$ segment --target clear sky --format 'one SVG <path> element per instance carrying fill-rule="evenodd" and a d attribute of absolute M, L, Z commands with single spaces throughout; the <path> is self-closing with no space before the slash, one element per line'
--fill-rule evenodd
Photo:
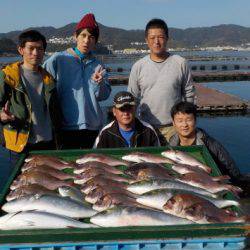
<path fill-rule="evenodd" d="M 107 26 L 116 27 L 127 29 L 144 29 L 146 22 L 155 17 L 162 18 L 167 22 L 169 27 L 181 28 L 196 27 L 208 27 L 221 24 L 235 24 L 250 27 L 250 0 L 0 0 L 0 33 L 3 33 L 16 30 L 22 30 L 29 27 L 46 26 L 61 27 L 72 22 L 78 22 L 84 14 L 91 12 L 95 14 L 97 21 Z"/>

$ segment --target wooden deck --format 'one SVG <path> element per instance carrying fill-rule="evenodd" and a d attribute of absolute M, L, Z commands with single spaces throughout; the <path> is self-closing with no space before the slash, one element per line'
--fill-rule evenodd
<path fill-rule="evenodd" d="M 217 90 L 209 88 L 206 87 L 196 83 L 195 85 L 194 83 L 197 98 L 196 102 L 199 111 L 210 112 L 214 111 L 215 112 L 226 111 L 230 112 L 235 111 L 243 111 L 248 109 L 249 107 L 249 102 L 241 99 L 235 96 L 229 94 L 223 93 Z"/>

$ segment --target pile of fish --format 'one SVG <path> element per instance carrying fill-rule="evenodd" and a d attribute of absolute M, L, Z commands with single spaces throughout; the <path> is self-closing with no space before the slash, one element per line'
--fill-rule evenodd
<path fill-rule="evenodd" d="M 68 162 L 53 156 L 33 155 L 25 159 L 20 175 L 15 179 L 10 187 L 10 191 L 6 197 L 7 202 L 1 208 L 6 214 L 0 217 L 0 230 L 51 228 L 80 228 L 105 227 L 173 225 L 197 223 L 212 223 L 245 222 L 250 220 L 246 217 L 237 215 L 230 206 L 239 206 L 238 200 L 222 199 L 223 195 L 228 191 L 233 193 L 237 196 L 241 189 L 230 184 L 228 176 L 211 176 L 212 169 L 185 152 L 174 150 L 162 151 L 162 156 L 141 152 L 135 152 L 125 155 L 120 159 L 101 154 L 85 154 L 74 162 Z M 84 218 L 90 218 L 88 223 L 84 222 Z"/>

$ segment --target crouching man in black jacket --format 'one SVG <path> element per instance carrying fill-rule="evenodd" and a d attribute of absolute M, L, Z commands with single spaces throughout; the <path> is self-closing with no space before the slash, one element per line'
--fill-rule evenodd
<path fill-rule="evenodd" d="M 171 115 L 174 127 L 176 132 L 168 141 L 171 146 L 182 146 L 201 145 L 205 145 L 213 158 L 218 167 L 223 175 L 229 175 L 233 184 L 240 186 L 244 191 L 243 196 L 250 196 L 250 178 L 247 176 L 242 176 L 234 161 L 224 147 L 216 140 L 210 136 L 203 130 L 196 127 L 196 108 L 194 104 L 186 102 L 179 102 L 172 107 L 171 111 Z"/>
<path fill-rule="evenodd" d="M 116 94 L 114 98 L 113 107 L 113 113 L 115 120 L 110 123 L 103 128 L 96 139 L 94 146 L 94 148 L 109 148 L 132 147 L 141 147 L 156 146 L 160 146 L 159 140 L 155 130 L 151 125 L 135 117 L 136 109 L 136 102 L 134 97 L 130 92 L 123 91 Z"/>

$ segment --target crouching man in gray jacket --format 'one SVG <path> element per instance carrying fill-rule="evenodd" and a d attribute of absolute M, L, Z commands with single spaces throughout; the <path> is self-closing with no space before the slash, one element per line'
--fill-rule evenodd
<path fill-rule="evenodd" d="M 216 140 L 210 136 L 203 130 L 196 127 L 196 108 L 194 104 L 186 102 L 179 102 L 172 107 L 171 111 L 171 115 L 173 123 L 176 133 L 170 137 L 169 142 L 170 146 L 182 146 L 201 145 L 205 145 L 213 158 L 218 167 L 223 175 L 230 175 L 231 180 L 234 184 L 239 186 L 245 191 L 243 195 L 250 195 L 250 178 L 246 176 L 242 176 L 234 161 L 224 147 Z"/>

